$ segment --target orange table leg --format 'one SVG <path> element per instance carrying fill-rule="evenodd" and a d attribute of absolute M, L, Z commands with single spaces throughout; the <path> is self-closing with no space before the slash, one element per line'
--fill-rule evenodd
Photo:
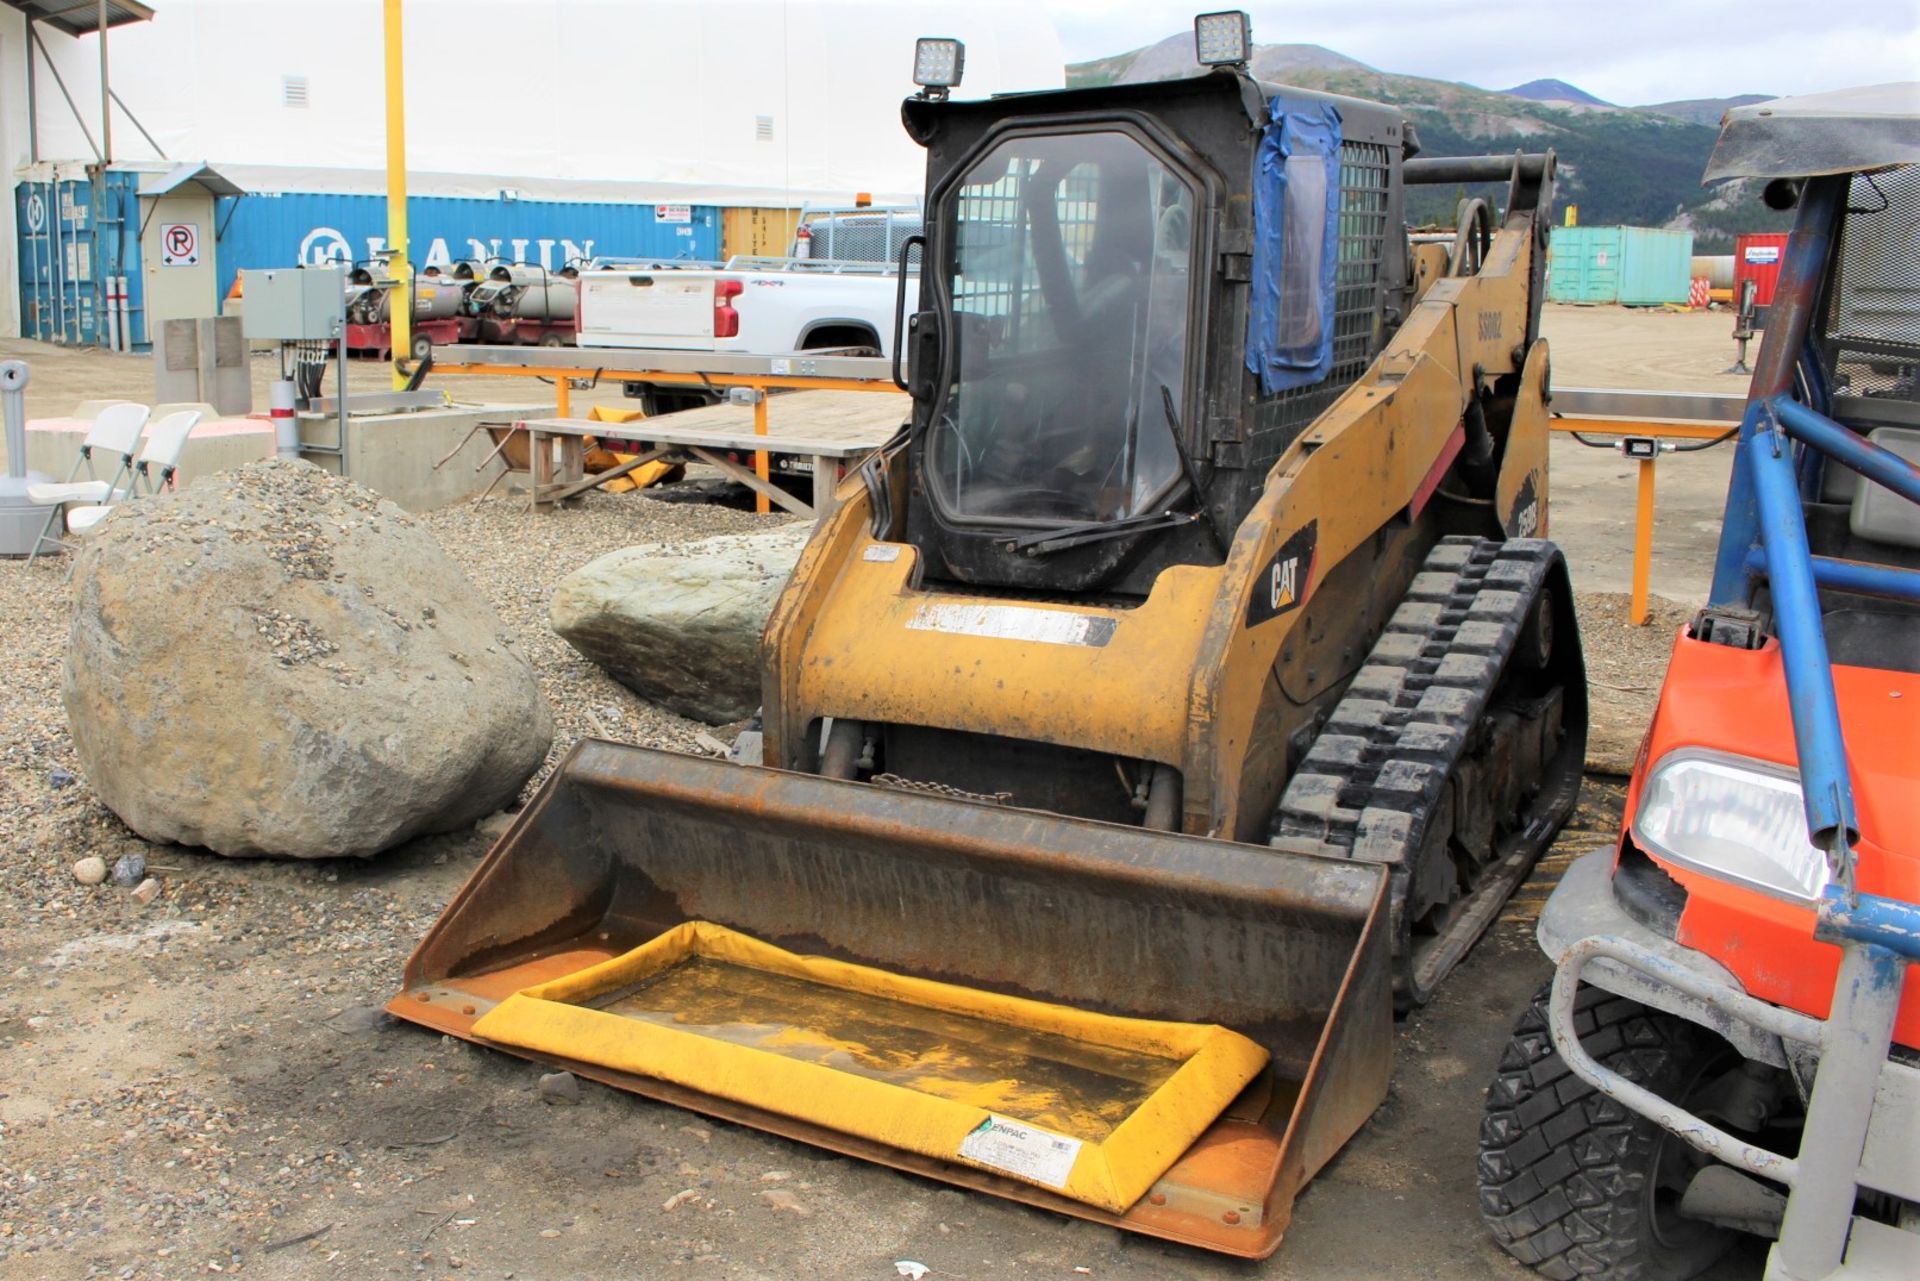
<path fill-rule="evenodd" d="M 765 388 L 757 388 L 758 395 L 754 405 L 754 430 L 756 435 L 765 437 L 768 433 L 768 420 L 767 397 Z M 756 450 L 754 457 L 754 472 L 763 481 L 769 480 L 769 454 L 764 450 Z M 770 500 L 763 494 L 756 494 L 755 509 L 758 514 L 768 514 L 771 510 Z"/>
<path fill-rule="evenodd" d="M 1642 459 L 1639 464 L 1636 510 L 1636 529 L 1630 613 L 1630 623 L 1636 626 L 1645 625 L 1649 620 L 1649 586 L 1653 536 L 1655 495 L 1654 460 Z"/>
<path fill-rule="evenodd" d="M 556 376 L 554 381 L 556 405 L 556 416 L 562 418 L 571 417 L 570 393 L 571 391 L 570 380 L 566 375 L 562 374 Z"/>

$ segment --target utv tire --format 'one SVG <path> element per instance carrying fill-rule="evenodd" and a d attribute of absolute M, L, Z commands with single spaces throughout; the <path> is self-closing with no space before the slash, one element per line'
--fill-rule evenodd
<path fill-rule="evenodd" d="M 1725 1253 L 1739 1234 L 1726 1228 L 1680 1215 L 1678 1204 L 1687 1179 L 1704 1161 L 1687 1144 L 1575 1077 L 1553 1046 L 1546 1016 L 1550 986 L 1537 993 L 1515 1028 L 1488 1091 L 1479 1139 L 1478 1186 L 1483 1217 L 1505 1251 L 1552 1281 L 1685 1281 L 1704 1271 Z M 1681 1102 L 1738 1060 L 1732 1048 L 1696 1024 L 1586 985 L 1576 997 L 1574 1022 L 1584 1048 L 1602 1065 L 1668 1099 Z"/>

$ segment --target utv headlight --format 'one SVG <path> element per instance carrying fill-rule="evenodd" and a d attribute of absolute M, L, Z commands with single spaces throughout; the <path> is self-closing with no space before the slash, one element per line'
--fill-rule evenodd
<path fill-rule="evenodd" d="M 1645 850 L 1691 869 L 1797 901 L 1816 900 L 1829 879 L 1827 856 L 1810 843 L 1800 782 L 1795 770 L 1765 762 L 1698 749 L 1679 749 L 1663 757 L 1649 772 L 1632 827 L 1633 837 Z"/>

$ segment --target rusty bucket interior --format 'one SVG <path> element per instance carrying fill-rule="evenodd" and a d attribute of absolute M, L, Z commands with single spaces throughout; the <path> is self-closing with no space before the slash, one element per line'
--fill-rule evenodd
<path fill-rule="evenodd" d="M 1391 1066 L 1391 1004 L 1384 874 L 1374 866 L 590 740 L 580 743 L 482 862 L 416 950 L 390 1008 L 397 1016 L 657 1099 L 904 1170 L 1151 1235 L 1243 1257 L 1264 1258 L 1280 1244 L 1298 1191 L 1384 1100 Z M 793 1041 L 776 1008 L 780 992 L 806 987 L 758 982 L 747 1000 L 722 966 L 636 1001 L 617 967 L 694 937 L 743 937 L 809 983 L 824 973 L 946 997 L 966 992 L 1037 1026 L 969 1036 L 964 1050 L 977 1059 L 1001 1043 L 1034 1060 L 1077 1061 L 1076 1051 L 1033 1053 L 1059 1019 L 1189 1025 L 1257 1044 L 1266 1064 L 1236 1079 L 1198 1127 L 1109 1208 L 923 1144 L 918 1148 L 828 1123 L 758 1089 L 722 1090 L 718 1077 L 650 1064 L 645 1040 L 610 1054 L 596 1033 L 508 1036 L 506 1015 L 530 1001 L 574 1001 L 565 1018 L 606 1020 L 645 1004 L 645 1018 L 676 1038 L 712 1016 L 673 1007 L 673 992 L 729 1005 L 730 1040 Z M 902 999 L 897 1020 L 921 1051 L 943 1038 L 947 1026 Z"/>

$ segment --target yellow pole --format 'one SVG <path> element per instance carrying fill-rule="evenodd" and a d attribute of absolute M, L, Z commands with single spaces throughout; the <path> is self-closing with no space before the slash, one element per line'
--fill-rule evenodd
<path fill-rule="evenodd" d="M 1649 622 L 1649 587 L 1654 521 L 1654 460 L 1642 459 L 1639 463 L 1635 542 L 1630 613 L 1630 623 L 1638 627 Z"/>
<path fill-rule="evenodd" d="M 411 267 L 409 262 L 406 184 L 402 0 L 384 0 L 388 240 L 393 256 L 390 266 L 398 282 L 390 300 L 391 351 L 396 361 L 411 358 Z M 395 367 L 392 377 L 395 390 L 404 389 L 407 379 Z"/>

